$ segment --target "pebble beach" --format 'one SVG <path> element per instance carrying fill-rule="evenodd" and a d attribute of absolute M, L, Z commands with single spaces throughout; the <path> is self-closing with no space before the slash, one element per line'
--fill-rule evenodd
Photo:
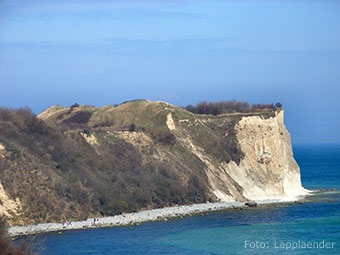
<path fill-rule="evenodd" d="M 208 203 L 178 206 L 147 210 L 134 213 L 126 213 L 109 217 L 105 217 L 99 218 L 94 221 L 94 217 L 83 221 L 74 221 L 69 224 L 61 223 L 44 223 L 35 225 L 19 226 L 15 226 L 8 228 L 8 234 L 12 237 L 35 234 L 50 232 L 57 232 L 70 230 L 83 229 L 120 226 L 139 224 L 143 222 L 151 221 L 164 220 L 208 212 L 217 211 L 228 209 L 248 207 L 244 202 L 220 202 L 218 203 Z M 281 200 L 263 200 L 255 202 L 259 205 L 264 204 L 271 204 L 285 202 Z"/>

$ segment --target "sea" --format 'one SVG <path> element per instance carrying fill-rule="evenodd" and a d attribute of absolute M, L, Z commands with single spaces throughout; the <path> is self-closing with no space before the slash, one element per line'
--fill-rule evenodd
<path fill-rule="evenodd" d="M 44 234 L 39 236 L 40 241 L 44 249 L 42 253 L 49 255 L 84 254 L 88 255 L 107 254 L 179 254 L 183 255 L 232 254 L 340 254 L 340 145 L 294 145 L 294 156 L 300 167 L 303 187 L 312 190 L 324 190 L 309 198 L 303 203 L 272 205 L 263 207 L 244 209 L 237 209 L 221 212 L 212 212 L 204 215 L 158 222 L 149 222 L 136 226 L 118 227 L 97 229 L 69 231 L 61 234 L 53 233 Z"/>

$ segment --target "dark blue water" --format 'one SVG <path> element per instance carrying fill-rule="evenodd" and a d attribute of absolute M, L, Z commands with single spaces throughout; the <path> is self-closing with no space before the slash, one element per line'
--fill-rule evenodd
<path fill-rule="evenodd" d="M 205 216 L 189 217 L 177 220 L 170 220 L 166 222 L 152 222 L 132 227 L 122 227 L 64 232 L 61 236 L 54 233 L 44 235 L 46 249 L 45 254 L 173 254 L 340 254 L 340 196 L 338 192 L 327 192 L 313 197 L 309 203 L 274 206 L 263 208 L 236 210 L 225 212 L 211 213 Z M 340 191 L 340 146 L 328 145 L 294 146 L 295 157 L 301 169 L 303 187 L 311 189 L 328 189 L 335 188 Z M 319 249 L 314 243 L 314 248 L 304 248 L 307 242 L 318 242 Z M 293 249 L 288 246 L 298 246 L 300 241 L 300 248 Z"/>
<path fill-rule="evenodd" d="M 301 174 L 302 182 L 303 186 L 308 189 L 329 189 L 333 187 L 340 191 L 340 145 L 299 145 L 294 147 L 294 156 L 299 165 L 301 170 Z"/>

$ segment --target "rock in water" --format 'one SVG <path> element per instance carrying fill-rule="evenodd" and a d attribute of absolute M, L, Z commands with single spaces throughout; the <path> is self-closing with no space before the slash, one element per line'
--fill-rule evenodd
<path fill-rule="evenodd" d="M 251 207 L 256 207 L 257 205 L 257 203 L 252 201 L 250 202 L 246 202 L 245 205 Z"/>

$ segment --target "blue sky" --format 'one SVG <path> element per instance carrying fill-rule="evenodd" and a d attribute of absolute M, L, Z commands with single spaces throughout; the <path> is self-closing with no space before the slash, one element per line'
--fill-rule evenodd
<path fill-rule="evenodd" d="M 178 105 L 195 104 L 200 101 L 243 100 L 253 103 L 263 103 L 282 102 L 286 111 L 286 123 L 294 143 L 340 143 L 340 1 L 261 0 L 211 0 L 207 1 L 167 0 L 92 1 L 86 0 L 0 0 L 0 105 L 11 107 L 29 106 L 36 114 L 52 105 L 58 104 L 68 106 L 74 103 L 102 106 L 137 98 L 166 101 Z"/>

